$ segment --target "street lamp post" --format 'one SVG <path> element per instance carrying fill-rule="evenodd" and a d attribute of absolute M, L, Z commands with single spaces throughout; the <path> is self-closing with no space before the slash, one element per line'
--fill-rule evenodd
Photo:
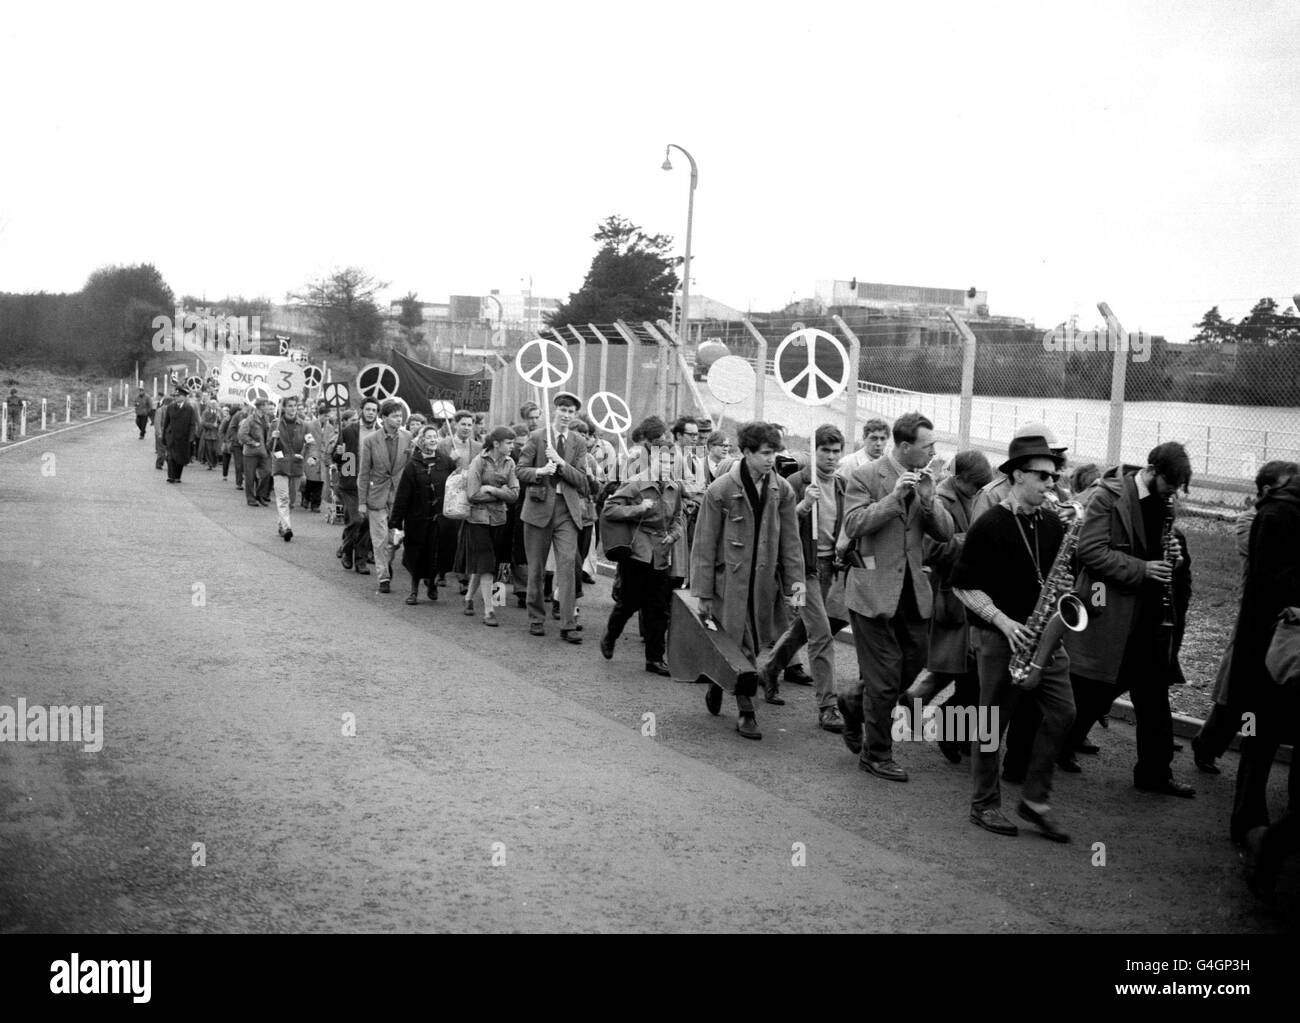
<path fill-rule="evenodd" d="M 665 160 L 661 168 L 667 171 L 673 170 L 668 154 L 670 149 L 677 148 L 689 160 L 691 171 L 690 184 L 688 196 L 688 213 L 683 271 L 682 288 L 681 315 L 679 331 L 679 338 L 685 343 L 690 343 L 689 322 L 689 295 L 694 194 L 698 181 L 698 170 L 696 162 L 692 155 L 680 145 L 668 144 L 665 150 Z"/>

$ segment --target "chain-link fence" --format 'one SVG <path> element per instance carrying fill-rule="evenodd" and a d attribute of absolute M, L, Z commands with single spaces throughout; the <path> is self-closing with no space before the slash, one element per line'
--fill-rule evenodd
<path fill-rule="evenodd" d="M 1019 425 L 1045 421 L 1069 449 L 1073 463 L 1124 461 L 1143 465 L 1152 446 L 1174 439 L 1188 447 L 1200 496 L 1240 503 L 1242 494 L 1253 492 L 1253 479 L 1260 465 L 1272 459 L 1300 460 L 1300 345 L 1167 345 L 1163 339 L 1111 330 L 1082 331 L 1066 326 L 1047 331 L 1009 319 L 954 319 L 946 316 L 876 315 L 860 308 L 842 315 L 753 317 L 749 321 L 697 325 L 699 336 L 720 338 L 732 353 L 754 361 L 765 341 L 765 369 L 770 379 L 773 355 L 781 341 L 799 327 L 822 329 L 849 347 L 855 338 L 859 346 L 856 409 L 842 401 L 831 407 L 858 424 L 874 414 L 892 420 L 906 411 L 919 410 L 931 418 L 942 441 L 1001 453 Z M 789 419 L 797 433 L 806 422 L 834 420 L 831 410 L 801 410 L 769 386 L 767 419 Z M 973 351 L 968 420 L 963 425 L 963 379 L 968 341 Z M 1112 396 L 1117 357 L 1124 360 L 1122 390 Z"/>

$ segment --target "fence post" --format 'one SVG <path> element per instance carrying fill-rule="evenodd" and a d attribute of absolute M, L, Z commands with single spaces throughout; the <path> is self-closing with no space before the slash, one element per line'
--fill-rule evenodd
<path fill-rule="evenodd" d="M 757 347 L 755 359 L 755 392 L 753 418 L 757 421 L 762 420 L 765 396 L 766 374 L 767 340 L 754 326 L 747 318 L 741 321 L 757 342 Z"/>
<path fill-rule="evenodd" d="M 586 378 L 587 345 L 586 338 L 571 324 L 566 327 L 569 332 L 577 341 L 579 349 L 576 371 L 579 386 L 574 391 L 581 396 L 588 393 Z"/>
<path fill-rule="evenodd" d="M 839 315 L 835 315 L 831 318 L 849 341 L 849 359 L 852 369 L 852 388 L 846 391 L 845 446 L 855 444 L 857 429 L 858 384 L 861 376 L 860 366 L 861 348 L 860 340 Z"/>
<path fill-rule="evenodd" d="M 638 343 L 632 333 L 620 319 L 614 322 L 615 328 L 623 338 L 628 347 L 625 380 L 625 396 L 630 408 L 633 384 L 634 362 L 637 356 Z"/>
<path fill-rule="evenodd" d="M 88 419 L 92 417 L 93 401 L 93 391 L 86 391 L 86 411 L 85 418 Z"/>
<path fill-rule="evenodd" d="M 19 426 L 19 436 L 24 438 L 27 434 L 27 418 L 28 402 L 23 400 L 21 410 L 21 416 Z"/>
<path fill-rule="evenodd" d="M 1124 337 L 1122 327 L 1114 313 L 1106 302 L 1099 302 L 1097 307 L 1107 322 L 1107 339 L 1113 352 L 1112 375 L 1107 446 L 1107 466 L 1122 464 L 1123 411 L 1127 363 L 1127 343 L 1120 343 Z"/>
<path fill-rule="evenodd" d="M 8 443 L 9 411 L 7 407 L 0 406 L 0 444 Z"/>
<path fill-rule="evenodd" d="M 41 430 L 45 432 L 48 428 L 47 423 L 47 399 L 43 397 L 41 400 Z"/>
<path fill-rule="evenodd" d="M 963 339 L 963 355 L 961 385 L 961 400 L 958 429 L 958 445 L 963 448 L 969 445 L 972 425 L 974 376 L 977 350 L 977 339 L 965 321 L 958 318 L 951 309 L 945 313 Z M 992 434 L 991 410 L 990 412 L 990 439 Z"/>
<path fill-rule="evenodd" d="M 111 412 L 112 408 L 112 389 L 110 386 L 106 392 L 106 412 Z"/>
<path fill-rule="evenodd" d="M 588 323 L 588 327 L 601 344 L 599 375 L 599 390 L 603 392 L 608 389 L 608 380 L 607 382 L 609 340 L 595 325 Z"/>
<path fill-rule="evenodd" d="M 685 351 L 679 339 L 668 323 L 661 319 L 658 323 L 658 331 L 648 321 L 645 325 L 648 330 L 657 335 L 661 332 L 670 340 L 673 354 L 675 354 L 676 369 L 681 378 L 686 384 L 701 414 L 709 414 L 701 393 L 696 384 L 693 374 L 685 356 Z M 679 405 L 679 400 L 675 400 L 675 405 Z M 679 407 L 676 412 L 680 414 Z"/>

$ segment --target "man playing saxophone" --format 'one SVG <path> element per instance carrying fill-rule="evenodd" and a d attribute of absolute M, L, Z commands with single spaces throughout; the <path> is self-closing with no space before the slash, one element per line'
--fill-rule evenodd
<path fill-rule="evenodd" d="M 1052 841 L 1067 842 L 1069 837 L 1056 820 L 1049 804 L 1055 763 L 1074 716 L 1068 658 L 1062 646 L 1040 652 L 1038 684 L 1029 690 L 1014 684 L 1010 669 L 1016 654 L 1033 655 L 1040 639 L 1028 624 L 1051 573 L 1066 531 L 1056 512 L 1045 506 L 1046 495 L 1057 481 L 1065 460 L 1040 437 L 1022 437 L 1012 440 L 1007 459 L 999 468 L 1012 483 L 1008 496 L 972 524 L 951 578 L 952 591 L 967 608 L 979 677 L 979 714 L 995 714 L 999 740 L 1020 699 L 1036 700 L 1042 712 L 1042 723 L 1035 740 L 1017 813 Z M 988 750 L 972 742 L 973 793 L 970 820 L 978 826 L 999 835 L 1016 835 L 1019 829 L 1002 814 L 998 747 Z M 1068 592 L 1070 579 L 1055 579 L 1055 584 Z"/>

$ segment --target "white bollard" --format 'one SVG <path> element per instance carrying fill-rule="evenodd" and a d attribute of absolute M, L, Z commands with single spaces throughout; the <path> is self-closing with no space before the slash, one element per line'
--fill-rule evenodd
<path fill-rule="evenodd" d="M 21 417 L 19 427 L 19 436 L 24 437 L 27 433 L 27 419 L 28 401 L 23 401 L 21 409 Z"/>
<path fill-rule="evenodd" d="M 111 387 L 107 389 L 106 396 L 106 412 L 111 412 L 112 408 L 112 389 Z"/>
<path fill-rule="evenodd" d="M 41 400 L 41 430 L 45 432 L 48 428 L 47 423 L 47 399 L 43 398 Z"/>
<path fill-rule="evenodd" d="M 70 424 L 71 420 L 71 397 L 69 393 L 66 397 L 65 424 Z"/>
<path fill-rule="evenodd" d="M 0 407 L 0 444 L 8 443 L 8 436 L 9 414 L 7 407 Z"/>
<path fill-rule="evenodd" d="M 86 395 L 86 407 L 85 418 L 90 419 L 92 415 L 93 401 L 93 392 L 87 390 Z"/>
<path fill-rule="evenodd" d="M 153 398 L 156 403 L 158 396 L 158 379 L 156 375 L 153 379 L 152 388 Z"/>

